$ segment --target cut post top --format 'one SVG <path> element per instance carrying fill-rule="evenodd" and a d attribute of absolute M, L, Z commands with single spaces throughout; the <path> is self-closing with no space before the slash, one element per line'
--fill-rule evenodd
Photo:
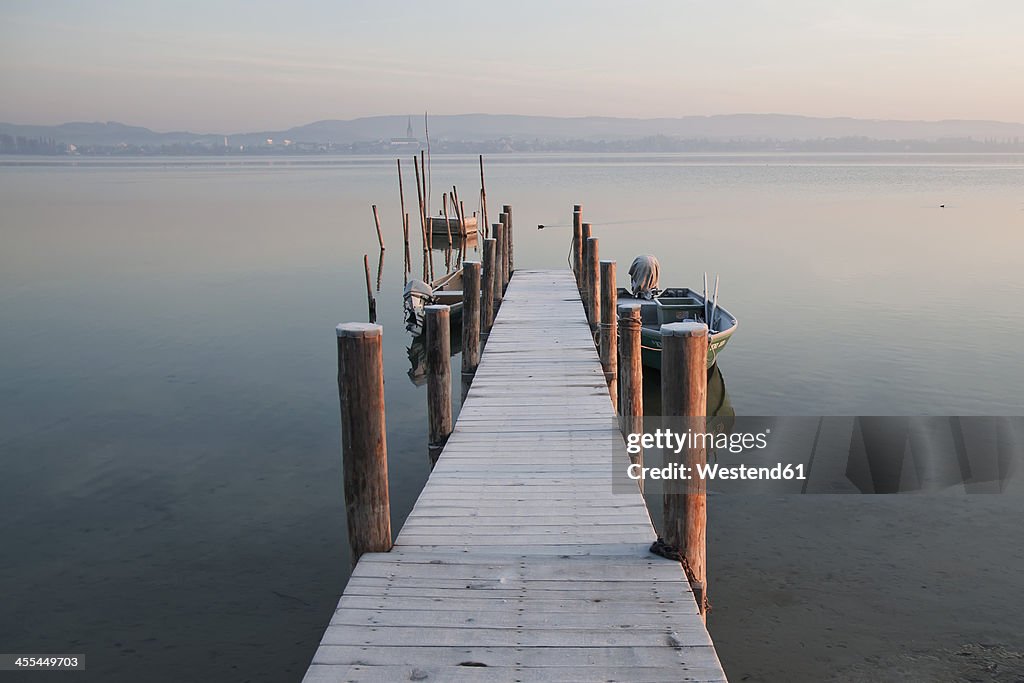
<path fill-rule="evenodd" d="M 469 265 L 474 265 L 479 266 L 481 265 L 481 261 L 477 260 L 464 260 L 463 263 L 464 266 Z"/>
<path fill-rule="evenodd" d="M 337 324 L 336 329 L 337 337 L 373 338 L 382 336 L 382 326 L 377 324 L 356 322 Z"/>
<path fill-rule="evenodd" d="M 601 265 L 614 265 L 616 264 L 616 260 L 612 259 L 602 259 L 599 261 Z M 596 238 L 590 238 L 593 239 L 598 239 Z"/>
<path fill-rule="evenodd" d="M 619 317 L 640 317 L 641 313 L 641 304 L 633 303 L 623 303 L 617 305 Z"/>
<path fill-rule="evenodd" d="M 665 324 L 660 327 L 662 337 L 706 337 L 708 333 L 708 328 L 706 324 L 695 321 L 685 321 Z"/>
<path fill-rule="evenodd" d="M 578 213 L 582 212 L 582 205 L 578 204 L 574 205 L 573 210 L 574 213 Z"/>
<path fill-rule="evenodd" d="M 450 306 L 442 304 L 432 304 L 424 307 L 424 311 L 442 311 L 446 312 L 450 311 Z"/>

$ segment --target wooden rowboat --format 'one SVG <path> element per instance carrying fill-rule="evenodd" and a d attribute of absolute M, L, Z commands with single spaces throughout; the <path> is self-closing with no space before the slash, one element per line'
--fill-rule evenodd
<path fill-rule="evenodd" d="M 450 320 L 460 320 L 463 306 L 463 272 L 461 268 L 432 281 L 429 285 L 418 280 L 412 280 L 407 283 L 404 294 L 404 312 L 407 330 L 416 337 L 423 333 L 424 307 L 433 304 L 446 305 L 450 306 Z"/>
<path fill-rule="evenodd" d="M 428 229 L 432 235 L 442 235 L 446 236 L 451 234 L 454 239 L 461 235 L 461 228 L 459 219 L 456 217 L 450 217 L 446 219 L 443 215 L 439 217 L 428 217 L 427 222 Z M 467 233 L 476 233 L 478 222 L 475 215 L 466 217 L 465 222 L 465 228 Z"/>
<path fill-rule="evenodd" d="M 660 329 L 662 324 L 692 320 L 707 323 L 710 317 L 707 365 L 709 369 L 715 365 L 719 356 L 738 326 L 736 318 L 723 307 L 710 304 L 701 293 L 687 288 L 670 288 L 662 291 L 652 299 L 637 298 L 628 290 L 620 287 L 618 294 L 618 305 L 634 303 L 641 305 L 641 345 L 642 361 L 645 366 L 661 370 L 661 338 Z"/>

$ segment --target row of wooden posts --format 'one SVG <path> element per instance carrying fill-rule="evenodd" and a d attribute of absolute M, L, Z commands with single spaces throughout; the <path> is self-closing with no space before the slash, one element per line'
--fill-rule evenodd
<path fill-rule="evenodd" d="M 338 374 L 348 529 L 354 564 L 364 552 L 385 552 L 392 547 L 387 476 L 387 457 L 383 391 L 382 327 L 363 323 L 338 325 Z M 616 260 L 599 260 L 599 239 L 592 235 L 592 225 L 582 221 L 582 207 L 576 204 L 573 215 L 572 266 L 599 355 L 613 406 L 618 409 L 623 434 L 643 433 L 643 385 L 640 304 L 617 305 Z M 514 267 L 511 206 L 505 205 L 498 222 L 492 226 L 492 237 L 483 240 L 482 261 L 463 261 L 462 391 L 464 400 Z M 708 330 L 703 323 L 685 322 L 661 326 L 661 381 L 663 417 L 678 418 L 694 433 L 705 430 Z M 702 616 L 707 608 L 706 549 L 706 492 L 702 481 L 695 480 L 664 495 L 664 540 L 679 549 Z M 449 306 L 426 306 L 426 330 L 429 441 L 430 462 L 435 462 L 453 429 L 450 364 Z M 681 462 L 695 472 L 697 464 L 707 460 L 703 447 L 684 449 Z M 632 459 L 643 466 L 643 453 Z"/>
<path fill-rule="evenodd" d="M 371 323 L 345 323 L 337 326 L 338 383 L 341 412 L 344 487 L 350 544 L 354 564 L 365 552 L 387 552 L 392 545 L 387 467 L 386 425 L 383 381 L 382 326 Z M 480 361 L 481 354 L 514 270 L 512 207 L 505 204 L 498 223 L 492 224 L 492 236 L 483 240 L 482 261 L 463 260 L 463 290 L 461 387 L 464 400 Z M 436 461 L 453 429 L 450 321 L 450 307 L 446 305 L 425 306 L 428 424 L 428 452 L 432 464 Z"/>
<path fill-rule="evenodd" d="M 582 205 L 575 205 L 573 212 L 573 234 L 571 262 L 608 386 L 611 400 L 620 416 L 623 435 L 644 433 L 641 305 L 634 303 L 618 305 L 617 262 L 599 259 L 599 239 L 593 235 L 592 225 L 582 220 Z M 704 324 L 692 321 L 661 325 L 661 378 L 662 416 L 674 420 L 672 424 L 679 430 L 701 433 L 706 429 L 708 327 Z M 677 482 L 667 485 L 663 502 L 665 542 L 679 549 L 701 613 L 705 615 L 708 607 L 706 565 L 706 485 L 700 478 L 684 484 Z M 691 447 L 682 451 L 680 464 L 696 473 L 698 464 L 707 463 L 704 447 Z M 631 459 L 643 467 L 643 451 Z"/>

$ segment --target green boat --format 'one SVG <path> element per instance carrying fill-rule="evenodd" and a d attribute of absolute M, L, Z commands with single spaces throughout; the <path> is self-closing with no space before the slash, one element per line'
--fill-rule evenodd
<path fill-rule="evenodd" d="M 661 370 L 661 325 L 675 322 L 694 321 L 707 323 L 710 318 L 707 368 L 712 368 L 737 327 L 737 319 L 725 309 L 707 300 L 705 296 L 688 288 L 671 288 L 663 290 L 651 299 L 635 297 L 629 290 L 618 288 L 618 304 L 639 304 L 641 308 L 641 333 L 642 361 L 645 366 Z"/>

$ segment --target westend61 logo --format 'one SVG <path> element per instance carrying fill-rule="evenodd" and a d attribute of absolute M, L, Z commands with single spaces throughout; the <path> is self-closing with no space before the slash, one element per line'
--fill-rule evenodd
<path fill-rule="evenodd" d="M 646 467 L 637 463 L 629 464 L 626 475 L 631 479 L 674 480 L 804 480 L 806 476 L 803 464 L 776 463 L 768 466 L 752 466 L 745 464 L 726 466 L 715 463 L 708 463 L 702 457 L 696 462 L 668 462 L 662 467 Z M 645 450 L 661 450 L 664 454 L 679 455 L 685 450 L 691 455 L 694 450 L 726 452 L 735 454 L 754 449 L 762 450 L 767 448 L 769 430 L 753 433 L 696 432 L 688 431 L 682 433 L 667 429 L 658 429 L 652 432 L 632 433 L 627 436 L 627 452 L 631 455 L 639 455 Z"/>

